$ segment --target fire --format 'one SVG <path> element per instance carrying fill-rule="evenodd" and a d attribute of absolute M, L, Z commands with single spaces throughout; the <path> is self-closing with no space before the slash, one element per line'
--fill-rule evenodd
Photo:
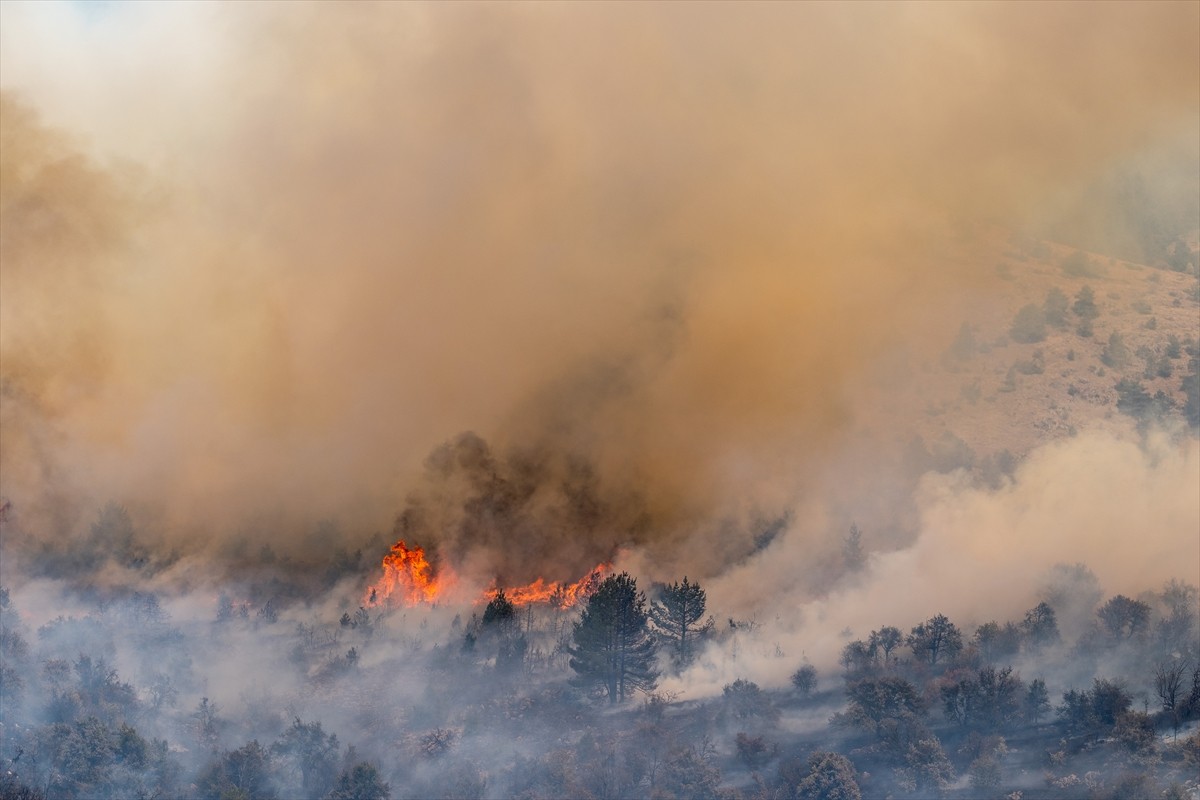
<path fill-rule="evenodd" d="M 423 602 L 433 603 L 453 580 L 448 570 L 435 571 L 422 547 L 415 545 L 410 549 L 402 539 L 392 546 L 389 553 L 382 559 L 383 577 L 369 588 L 363 604 L 374 607 L 395 596 L 408 606 Z"/>
<path fill-rule="evenodd" d="M 505 597 L 515 606 L 520 607 L 535 603 L 546 603 L 565 609 L 594 593 L 601 583 L 604 573 L 610 570 L 611 565 L 602 563 L 586 576 L 575 583 L 550 583 L 540 578 L 529 584 L 517 587 L 504 587 Z M 486 596 L 488 600 L 497 597 L 500 587 L 487 591 Z"/>
<path fill-rule="evenodd" d="M 363 604 L 367 607 L 379 606 L 387 601 L 396 601 L 407 606 L 437 602 L 456 580 L 453 572 L 444 566 L 435 569 L 420 545 L 409 547 L 403 539 L 394 544 L 382 560 L 383 577 L 367 589 Z M 597 589 L 610 565 L 603 562 L 585 577 L 573 583 L 546 582 L 542 577 L 524 586 L 503 587 L 507 598 L 516 606 L 521 607 L 537 603 L 546 603 L 565 609 L 590 596 Z M 499 586 L 484 593 L 478 602 L 486 602 L 498 595 Z"/>

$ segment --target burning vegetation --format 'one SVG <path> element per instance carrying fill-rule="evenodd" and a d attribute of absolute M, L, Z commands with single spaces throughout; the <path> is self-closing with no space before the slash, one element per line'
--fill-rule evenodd
<path fill-rule="evenodd" d="M 498 596 L 501 591 L 514 606 L 521 607 L 532 604 L 547 604 L 558 609 L 568 609 L 585 600 L 595 593 L 605 575 L 613 570 L 611 564 L 600 564 L 588 575 L 573 583 L 557 582 L 548 582 L 540 577 L 528 585 L 512 587 L 498 587 L 488 590 L 485 597 L 490 600 Z"/>
<path fill-rule="evenodd" d="M 369 588 L 365 598 L 365 606 L 387 605 L 389 601 L 409 606 L 421 603 L 434 603 L 448 587 L 454 585 L 456 579 L 448 569 L 436 570 L 427 558 L 424 548 L 418 545 L 409 548 L 402 539 L 391 546 L 389 553 L 382 558 L 383 577 Z"/>
<path fill-rule="evenodd" d="M 410 548 L 402 539 L 391 546 L 389 553 L 382 558 L 382 577 L 369 587 L 364 597 L 364 606 L 370 608 L 433 604 L 446 599 L 447 592 L 460 583 L 454 571 L 446 565 L 436 566 L 430 562 L 423 547 L 415 544 Z M 521 607 L 533 604 L 545 604 L 562 609 L 570 608 L 593 594 L 607 572 L 611 572 L 611 564 L 604 563 L 599 565 L 586 576 L 574 582 L 552 582 L 540 577 L 525 585 L 505 587 L 496 586 L 483 593 L 475 603 L 485 603 L 495 598 L 502 592 L 513 606 Z"/>
<path fill-rule="evenodd" d="M 0 797 L 24 800 L 385 800 L 389 798 L 675 800 L 981 800 L 1200 800 L 1200 3 L 880 4 L 4 3 L 0 19 Z"/>

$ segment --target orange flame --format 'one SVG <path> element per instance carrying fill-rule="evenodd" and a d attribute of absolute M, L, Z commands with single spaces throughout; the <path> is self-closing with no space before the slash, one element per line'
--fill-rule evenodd
<path fill-rule="evenodd" d="M 515 606 L 520 607 L 535 603 L 548 603 L 564 610 L 594 593 L 601 583 L 604 573 L 610 570 L 611 565 L 602 563 L 586 576 L 575 583 L 548 583 L 542 577 L 525 586 L 504 588 L 505 597 Z M 485 593 L 488 600 L 495 598 L 500 590 L 499 586 Z"/>
<path fill-rule="evenodd" d="M 411 548 L 402 540 L 394 544 L 382 560 L 383 577 L 368 588 L 363 601 L 364 607 L 375 607 L 391 601 L 397 601 L 406 606 L 436 602 L 455 581 L 454 573 L 443 565 L 435 570 L 422 547 L 414 544 Z M 573 583 L 546 582 L 542 577 L 524 586 L 504 587 L 506 597 L 514 606 L 521 607 L 537 603 L 543 603 L 566 609 L 594 593 L 611 566 L 603 562 L 585 577 Z M 484 593 L 478 602 L 486 602 L 497 596 L 500 586 Z"/>
<path fill-rule="evenodd" d="M 382 559 L 383 577 L 369 588 L 364 601 L 365 606 L 376 606 L 396 596 L 406 605 L 414 605 L 422 602 L 433 603 L 453 580 L 449 572 L 443 569 L 438 575 L 430 563 L 423 548 L 415 545 L 410 549 L 402 539 L 392 546 L 389 553 Z"/>

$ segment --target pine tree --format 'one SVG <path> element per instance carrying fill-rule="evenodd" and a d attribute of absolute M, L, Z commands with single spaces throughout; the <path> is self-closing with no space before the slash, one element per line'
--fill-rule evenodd
<path fill-rule="evenodd" d="M 514 626 L 516 613 L 514 604 L 506 596 L 504 590 L 500 589 L 489 602 L 485 609 L 482 620 L 484 626 L 494 626 L 506 630 Z"/>
<path fill-rule="evenodd" d="M 581 685 L 603 685 L 610 703 L 622 702 L 635 690 L 650 691 L 656 684 L 657 673 L 654 668 L 654 642 L 648 629 L 645 594 L 637 591 L 636 580 L 626 572 L 606 579 L 589 599 L 581 618 L 574 626 L 570 666 L 578 674 L 574 682 Z"/>
<path fill-rule="evenodd" d="M 650 605 L 649 614 L 653 624 L 670 644 L 672 655 L 677 665 L 686 666 L 694 656 L 695 640 L 709 630 L 710 625 L 697 625 L 704 616 L 706 605 L 706 594 L 698 583 L 690 583 L 686 575 L 682 581 L 662 587 L 660 594 Z"/>
<path fill-rule="evenodd" d="M 1028 687 L 1024 702 L 1026 718 L 1035 725 L 1039 723 L 1041 718 L 1050 710 L 1051 705 L 1047 688 L 1044 680 L 1038 678 L 1031 681 Z"/>

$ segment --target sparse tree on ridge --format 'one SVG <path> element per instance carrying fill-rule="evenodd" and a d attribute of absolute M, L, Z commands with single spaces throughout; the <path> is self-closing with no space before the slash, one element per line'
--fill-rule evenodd
<path fill-rule="evenodd" d="M 635 690 L 649 691 L 656 685 L 657 673 L 654 667 L 655 643 L 649 632 L 645 593 L 638 592 L 635 579 L 626 573 L 608 577 L 589 598 L 580 620 L 574 624 L 570 666 L 577 674 L 574 683 L 585 685 L 602 684 L 610 703 L 615 704 L 624 700 Z"/>

